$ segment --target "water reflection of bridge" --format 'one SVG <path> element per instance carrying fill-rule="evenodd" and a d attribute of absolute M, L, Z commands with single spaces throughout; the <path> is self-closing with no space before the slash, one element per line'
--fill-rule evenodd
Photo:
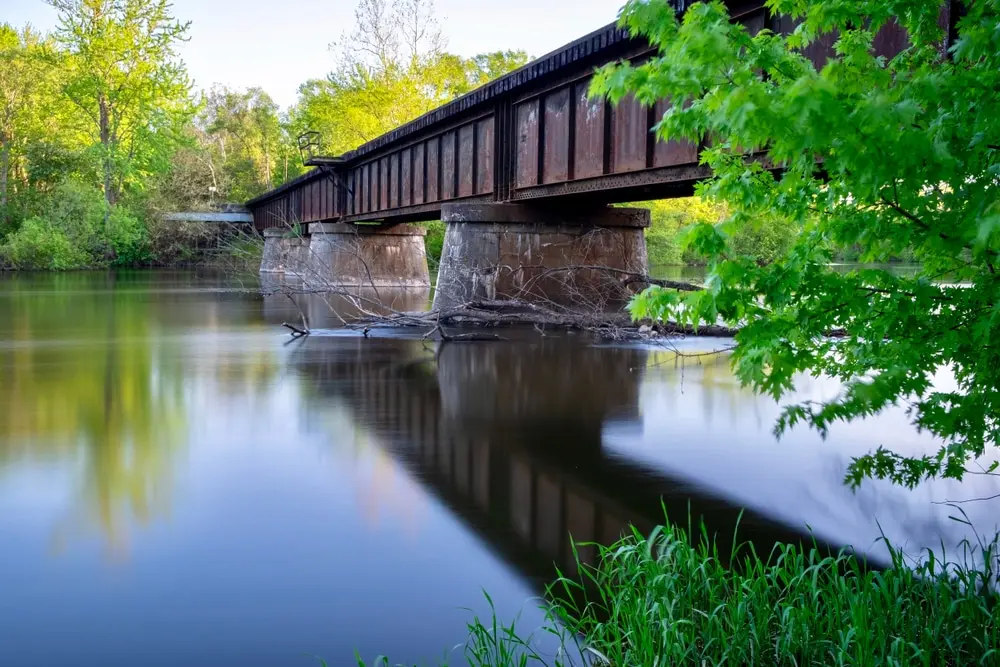
<path fill-rule="evenodd" d="M 313 384 L 317 397 L 336 396 L 352 408 L 357 424 L 373 433 L 424 485 L 524 572 L 541 580 L 551 578 L 553 561 L 565 571 L 573 571 L 572 541 L 611 543 L 632 523 L 645 532 L 662 519 L 664 508 L 675 520 L 703 518 L 711 531 L 718 533 L 721 548 L 726 551 L 741 509 L 681 481 L 604 452 L 601 435 L 607 427 L 642 428 L 642 416 L 637 412 L 638 394 L 648 352 L 634 348 L 596 348 L 561 340 L 512 343 L 445 344 L 439 348 L 416 340 L 312 337 L 295 354 L 296 368 Z M 743 513 L 740 535 L 767 549 L 776 541 L 798 541 L 803 536 L 754 513 Z M 593 549 L 585 547 L 580 550 L 584 560 L 593 560 Z"/>

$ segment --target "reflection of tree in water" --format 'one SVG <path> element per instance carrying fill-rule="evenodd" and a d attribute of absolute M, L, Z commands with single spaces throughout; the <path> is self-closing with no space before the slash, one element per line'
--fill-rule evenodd
<path fill-rule="evenodd" d="M 670 349 L 651 351 L 647 367 L 657 386 L 681 393 L 692 391 L 698 396 L 706 423 L 711 423 L 723 416 L 732 422 L 749 412 L 759 416 L 760 399 L 751 392 L 742 387 L 730 368 L 731 352 L 708 354 L 715 346 L 710 345 L 703 348 L 685 349 L 681 351 Z"/>
<path fill-rule="evenodd" d="M 280 376 L 280 368 L 273 352 L 269 350 L 242 350 L 238 356 L 225 356 L 225 351 L 220 351 L 220 355 L 212 362 L 213 377 L 219 391 L 239 396 L 263 396 Z"/>
<path fill-rule="evenodd" d="M 66 463 L 80 461 L 80 485 L 71 510 L 55 528 L 54 541 L 57 549 L 95 523 L 102 529 L 109 548 L 118 553 L 128 549 L 128 525 L 134 521 L 143 524 L 168 509 L 172 455 L 185 421 L 179 369 L 162 357 L 154 346 L 146 298 L 141 292 L 115 291 L 114 275 L 60 276 L 51 290 L 24 289 L 7 284 L 0 302 L 0 321 L 14 323 L 8 331 L 0 331 L 0 339 L 8 339 L 8 349 L 0 351 L 0 367 L 4 381 L 0 386 L 0 468 L 20 460 Z"/>

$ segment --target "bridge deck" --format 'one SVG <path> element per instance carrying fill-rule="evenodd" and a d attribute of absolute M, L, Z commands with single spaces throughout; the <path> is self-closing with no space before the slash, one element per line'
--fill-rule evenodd
<path fill-rule="evenodd" d="M 616 105 L 587 96 L 592 74 L 596 66 L 624 59 L 640 62 L 654 52 L 648 43 L 632 38 L 612 23 L 478 89 L 377 138 L 315 170 L 249 202 L 257 229 L 320 221 L 381 221 L 389 225 L 406 221 L 439 219 L 442 203 L 557 200 L 561 203 L 598 204 L 691 195 L 695 183 L 709 174 L 697 163 L 701 147 L 685 141 L 657 142 L 650 129 L 669 107 L 665 101 L 648 108 L 629 98 Z M 771 15 L 760 0 L 727 0 L 732 16 L 752 32 L 767 28 L 784 34 L 796 27 L 791 18 Z M 906 44 L 905 32 L 893 23 L 879 33 L 874 51 L 891 57 Z M 812 45 L 805 53 L 819 65 L 830 55 L 832 36 Z M 690 0 L 669 0 L 680 12 L 691 4 Z M 949 19 L 951 0 L 945 0 L 943 18 Z"/>

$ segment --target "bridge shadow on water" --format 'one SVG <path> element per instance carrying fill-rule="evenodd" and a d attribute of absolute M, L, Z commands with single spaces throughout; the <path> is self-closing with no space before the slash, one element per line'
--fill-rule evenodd
<path fill-rule="evenodd" d="M 632 524 L 645 533 L 663 521 L 664 509 L 674 522 L 701 521 L 717 536 L 720 551 L 728 554 L 738 522 L 739 538 L 766 552 L 775 542 L 813 539 L 691 484 L 606 449 L 604 441 L 606 430 L 642 429 L 639 394 L 650 352 L 636 347 L 594 347 L 567 337 L 543 339 L 534 334 L 524 341 L 434 344 L 412 339 L 313 336 L 301 341 L 291 354 L 293 367 L 305 380 L 316 403 L 335 399 L 350 406 L 357 425 L 367 430 L 435 496 L 540 588 L 552 580 L 557 565 L 563 572 L 576 572 L 571 540 L 611 544 Z M 593 563 L 596 552 L 592 546 L 580 547 L 581 560 Z"/>

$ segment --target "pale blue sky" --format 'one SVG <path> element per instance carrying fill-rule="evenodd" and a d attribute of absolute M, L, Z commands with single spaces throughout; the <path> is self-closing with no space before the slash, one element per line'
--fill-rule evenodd
<path fill-rule="evenodd" d="M 332 66 L 332 56 L 326 47 L 352 24 L 356 0 L 174 0 L 174 12 L 178 19 L 192 21 L 191 40 L 181 49 L 190 73 L 199 89 L 219 82 L 234 87 L 262 86 L 283 108 L 294 102 L 298 85 L 308 78 L 322 77 Z M 436 7 L 450 51 L 466 56 L 499 49 L 522 49 L 537 57 L 614 20 L 623 0 L 436 0 Z M 41 0 L 0 0 L 0 21 L 20 26 L 27 22 L 43 32 L 55 26 L 55 11 Z"/>

